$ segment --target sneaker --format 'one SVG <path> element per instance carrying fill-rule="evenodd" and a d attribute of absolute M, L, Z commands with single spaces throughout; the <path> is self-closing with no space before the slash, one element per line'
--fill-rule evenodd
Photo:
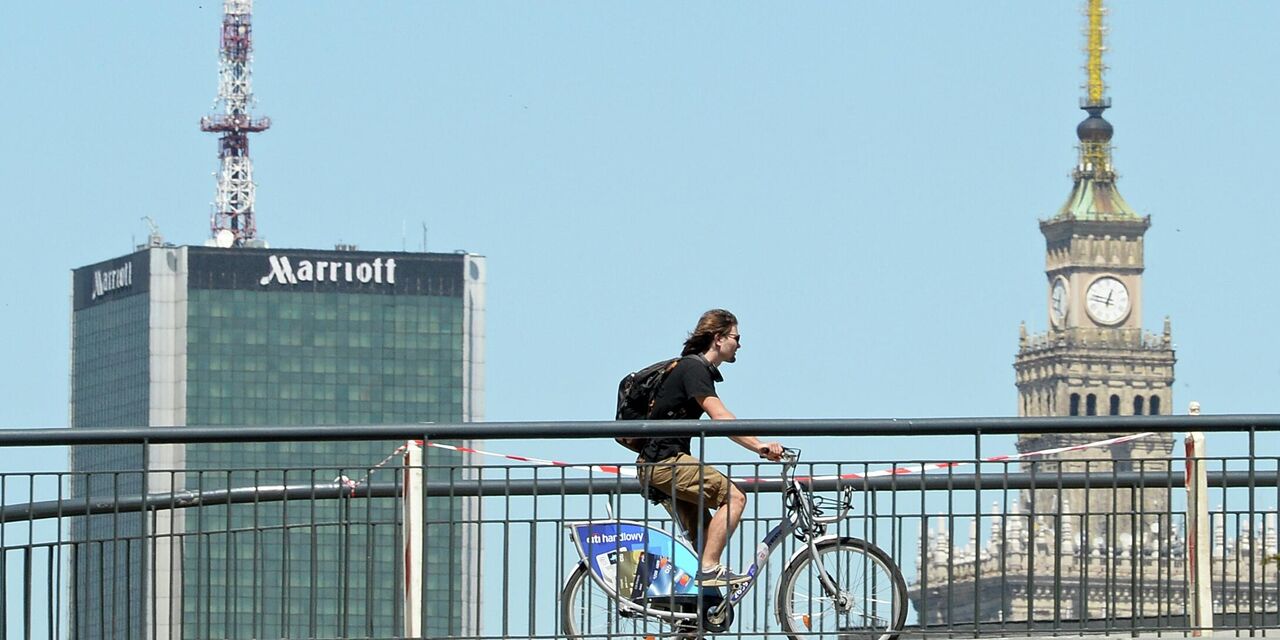
<path fill-rule="evenodd" d="M 719 564 L 710 569 L 700 569 L 696 576 L 695 580 L 700 586 L 711 587 L 725 586 L 747 582 L 751 579 L 750 576 L 735 573 L 723 566 Z"/>

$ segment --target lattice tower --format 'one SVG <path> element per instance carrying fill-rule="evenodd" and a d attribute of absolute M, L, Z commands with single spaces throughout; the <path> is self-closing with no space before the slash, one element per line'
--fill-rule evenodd
<path fill-rule="evenodd" d="M 254 216 L 255 188 L 247 134 L 265 131 L 270 125 L 270 119 L 265 117 L 255 119 L 248 113 L 253 100 L 251 82 L 252 41 L 251 30 L 252 0 L 224 0 L 224 14 L 221 33 L 218 95 L 214 103 L 214 111 L 221 105 L 221 113 L 203 117 L 200 123 L 202 131 L 219 133 L 219 155 L 220 167 L 217 177 L 217 188 L 211 220 L 211 235 L 216 240 L 230 239 L 232 246 L 241 246 L 257 237 Z"/>

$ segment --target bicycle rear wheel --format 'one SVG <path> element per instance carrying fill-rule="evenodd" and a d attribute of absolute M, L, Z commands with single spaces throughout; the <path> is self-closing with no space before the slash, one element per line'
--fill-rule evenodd
<path fill-rule="evenodd" d="M 696 628 L 696 622 L 678 623 L 639 613 L 620 611 L 618 601 L 593 580 L 586 565 L 579 563 L 566 582 L 560 595 L 561 628 L 566 637 L 574 640 L 592 638 L 598 639 L 611 638 L 645 640 L 649 638 L 662 639 L 688 637 L 690 627 Z"/>
<path fill-rule="evenodd" d="M 819 570 L 808 553 L 801 553 L 785 568 L 778 591 L 777 614 L 783 630 L 794 640 L 825 638 L 884 640 L 894 640 L 904 625 L 907 610 L 905 582 L 898 567 L 884 551 L 865 541 L 850 537 L 841 537 L 818 542 L 816 550 L 823 568 L 839 590 L 839 595 L 828 594 L 819 580 Z"/>

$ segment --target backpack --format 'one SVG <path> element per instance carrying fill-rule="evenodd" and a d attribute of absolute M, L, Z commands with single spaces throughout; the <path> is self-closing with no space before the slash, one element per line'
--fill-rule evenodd
<path fill-rule="evenodd" d="M 655 363 L 637 371 L 628 374 L 619 382 L 616 420 L 641 420 L 649 418 L 659 389 L 667 376 L 682 358 L 674 358 Z M 618 436 L 614 439 L 623 446 L 635 452 L 639 453 L 646 443 L 647 438 Z"/>

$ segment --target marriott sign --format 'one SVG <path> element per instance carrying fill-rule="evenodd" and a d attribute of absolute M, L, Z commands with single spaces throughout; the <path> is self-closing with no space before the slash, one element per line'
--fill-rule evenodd
<path fill-rule="evenodd" d="M 133 262 L 127 262 L 117 269 L 103 270 L 94 270 L 93 275 L 93 284 L 91 299 L 95 300 L 112 291 L 132 286 L 133 282 Z"/>
<path fill-rule="evenodd" d="M 335 251 L 245 248 L 232 250 L 210 247 L 151 247 L 129 255 L 75 269 L 73 273 L 73 309 L 78 310 L 151 292 L 153 287 L 161 287 L 165 291 L 182 290 L 220 291 L 233 290 L 267 293 L 284 291 L 373 295 L 412 295 L 460 297 L 468 285 L 466 264 L 470 258 L 465 254 Z"/>
<path fill-rule="evenodd" d="M 272 283 L 294 285 L 302 282 L 367 283 L 395 285 L 396 260 L 392 258 L 376 258 L 371 261 L 355 262 L 351 261 L 298 259 L 296 267 L 287 256 L 269 255 L 270 272 L 259 279 L 259 285 L 266 286 Z"/>

